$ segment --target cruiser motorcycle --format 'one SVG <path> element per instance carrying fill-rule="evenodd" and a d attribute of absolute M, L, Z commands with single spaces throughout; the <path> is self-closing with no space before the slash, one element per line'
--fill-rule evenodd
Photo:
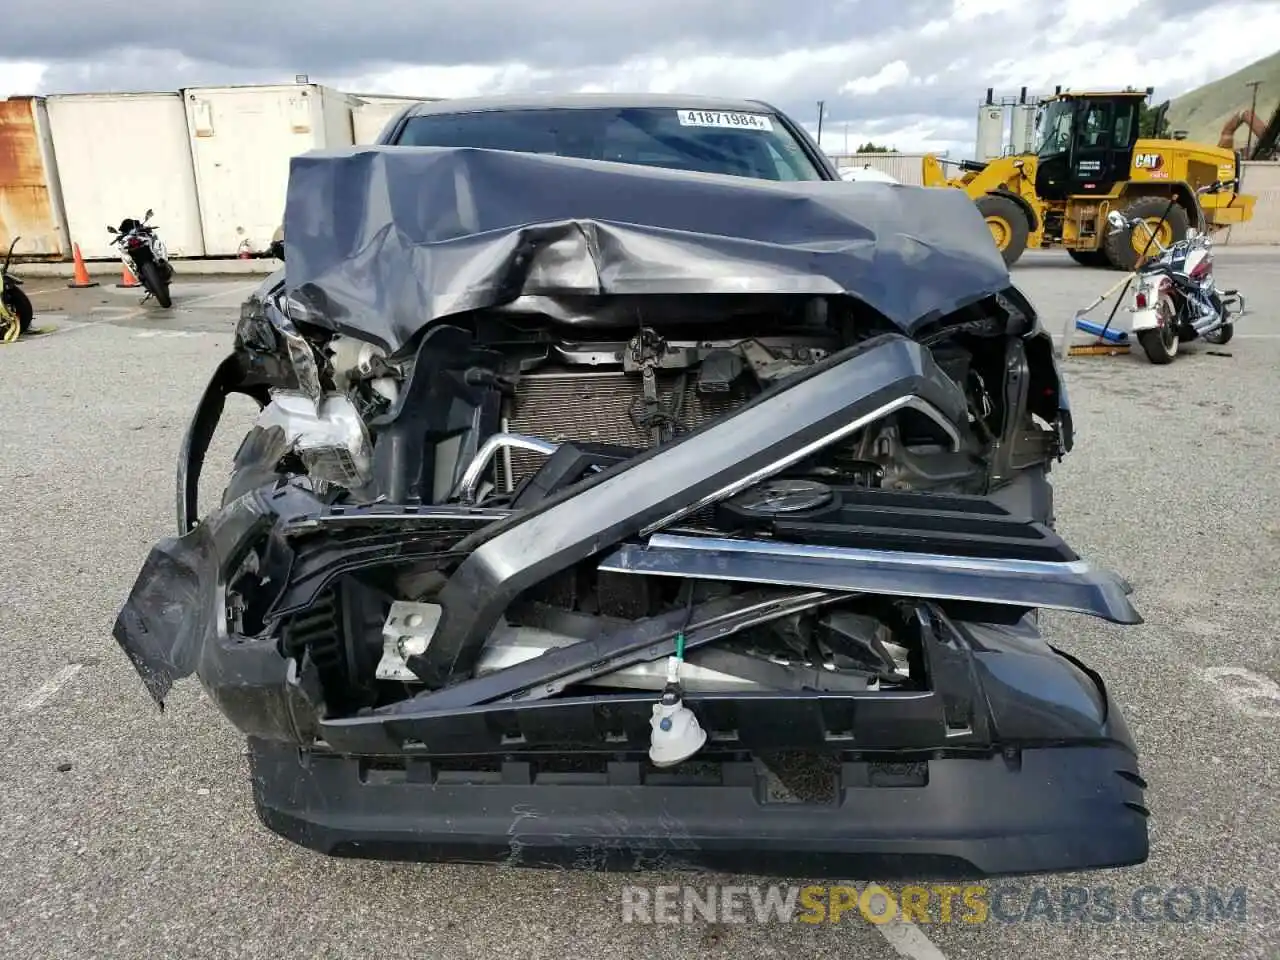
<path fill-rule="evenodd" d="M 1117 210 L 1107 215 L 1114 232 L 1142 227 L 1149 236 L 1149 245 L 1157 249 L 1159 254 L 1138 268 L 1133 304 L 1131 330 L 1151 364 L 1170 364 L 1178 353 L 1180 343 L 1200 338 L 1212 344 L 1225 344 L 1233 337 L 1235 320 L 1244 314 L 1244 299 L 1237 290 L 1218 290 L 1213 273 L 1213 241 L 1203 229 L 1191 228 L 1185 239 L 1165 247 L 1144 218 L 1127 218 Z M 1236 181 L 1217 181 L 1197 191 L 1197 195 L 1216 192 L 1233 185 Z"/>
<path fill-rule="evenodd" d="M 154 210 L 148 209 L 141 221 L 131 218 L 124 218 L 118 227 L 107 225 L 107 231 L 117 238 L 111 243 L 118 247 L 122 261 L 131 274 L 138 279 L 148 293 L 143 302 L 153 296 L 162 308 L 171 308 L 170 282 L 174 273 L 168 259 L 166 246 L 149 222 Z"/>

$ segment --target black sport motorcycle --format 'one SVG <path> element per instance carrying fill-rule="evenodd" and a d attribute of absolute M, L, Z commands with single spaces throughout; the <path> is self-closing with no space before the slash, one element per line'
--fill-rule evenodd
<path fill-rule="evenodd" d="M 118 247 L 123 263 L 147 290 L 147 298 L 154 297 L 161 307 L 170 308 L 172 303 L 169 287 L 173 274 L 164 243 L 149 222 L 154 210 L 148 209 L 141 221 L 131 218 L 124 218 L 118 227 L 107 226 L 107 232 L 116 236 L 112 244 Z"/>

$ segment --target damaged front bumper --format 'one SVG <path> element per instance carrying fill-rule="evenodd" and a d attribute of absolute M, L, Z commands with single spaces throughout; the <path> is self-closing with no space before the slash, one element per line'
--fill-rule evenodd
<path fill-rule="evenodd" d="M 1006 754 L 867 759 L 837 763 L 825 772 L 820 795 L 801 799 L 758 761 L 729 761 L 686 774 L 649 773 L 640 762 L 608 762 L 597 772 L 533 772 L 529 763 L 515 759 L 481 771 L 422 760 L 391 764 L 251 740 L 250 759 L 258 814 L 270 829 L 299 844 L 332 856 L 605 870 L 707 870 L 829 879 L 871 875 L 881 880 L 981 877 L 1116 867 L 1141 863 L 1149 856 L 1142 781 L 1130 750 L 1114 744 L 1027 748 Z"/>
<path fill-rule="evenodd" d="M 572 681 L 666 654 L 683 624 L 690 648 L 708 643 L 767 611 L 816 607 L 844 597 L 851 583 L 774 586 L 696 607 L 692 620 L 654 618 L 416 698 L 346 717 L 328 717 L 317 691 L 274 641 L 228 633 L 224 588 L 252 545 L 270 540 L 287 570 L 273 598 L 280 609 L 295 608 L 337 572 L 404 557 L 405 530 L 448 521 L 457 536 L 499 518 L 481 508 L 328 507 L 295 486 L 243 496 L 187 534 L 156 547 L 117 623 L 115 635 L 160 703 L 174 681 L 194 672 L 222 711 L 249 738 L 255 801 L 264 824 L 298 843 L 332 855 L 620 869 L 689 868 L 840 877 L 855 866 L 880 876 L 979 876 L 1101 868 L 1142 862 L 1147 856 L 1146 810 L 1133 740 L 1098 676 L 1045 644 L 1021 609 L 1050 603 L 1069 584 L 1079 612 L 1117 622 L 1139 622 L 1120 581 L 1077 560 L 1045 566 L 1027 578 L 1027 561 L 1008 562 L 1007 576 L 977 576 L 959 559 L 915 587 L 903 578 L 898 595 L 918 598 L 917 617 L 929 688 L 923 691 L 708 693 L 685 697 L 710 734 L 704 753 L 675 772 L 653 770 L 645 761 L 652 693 L 562 696 Z M 790 786 L 771 757 L 817 756 L 819 790 Z M 973 622 L 945 610 L 937 595 L 964 597 L 961 609 L 1014 611 L 1004 624 Z M 735 580 L 734 555 L 688 544 L 675 548 L 683 561 L 712 556 L 723 576 Z M 629 554 L 672 550 L 673 532 L 606 556 L 602 565 L 623 566 Z M 358 554 L 324 546 L 338 528 L 361 530 Z M 842 565 L 848 578 L 881 576 L 876 557 Z M 743 580 L 751 580 L 752 546 L 739 540 Z M 973 558 L 989 574 L 1000 572 L 1000 561 Z"/>

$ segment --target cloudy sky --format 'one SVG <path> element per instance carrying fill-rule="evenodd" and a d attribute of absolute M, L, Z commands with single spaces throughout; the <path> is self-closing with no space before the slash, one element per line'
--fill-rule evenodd
<path fill-rule="evenodd" d="M 988 86 L 1015 96 L 1020 86 L 1047 92 L 1055 85 L 1157 87 L 1157 103 L 1275 52 L 1280 36 L 1280 3 L 1272 0 L 822 0 L 807 4 L 784 0 L 333 0 L 168 0 L 156 6 L 88 0 L 46 0 L 25 5 L 0 28 L 0 95 L 98 91 L 172 90 L 185 86 L 291 82 L 296 74 L 352 92 L 453 96 L 511 91 L 670 91 L 756 97 L 768 100 L 815 128 L 818 99 L 826 102 L 822 144 L 832 153 L 869 139 L 906 151 L 950 149 L 960 156 L 972 153 L 977 104 Z"/>

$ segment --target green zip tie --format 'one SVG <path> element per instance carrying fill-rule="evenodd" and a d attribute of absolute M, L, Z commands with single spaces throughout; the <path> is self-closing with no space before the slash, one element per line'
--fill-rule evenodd
<path fill-rule="evenodd" d="M 685 636 L 683 632 L 680 632 L 675 639 L 675 656 L 680 660 L 684 660 L 685 642 Z"/>

